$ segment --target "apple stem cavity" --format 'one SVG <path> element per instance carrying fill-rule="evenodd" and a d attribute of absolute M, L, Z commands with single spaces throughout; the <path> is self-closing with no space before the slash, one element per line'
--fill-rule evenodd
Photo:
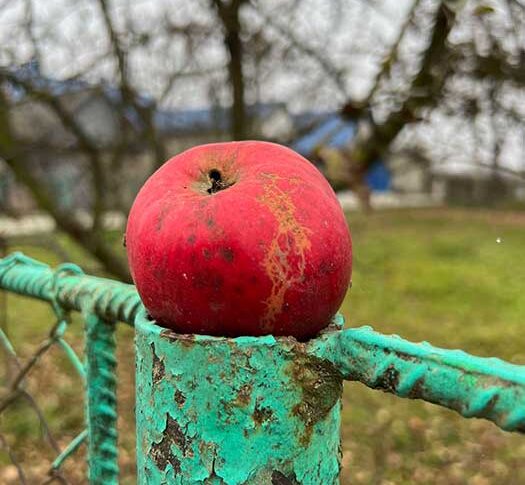
<path fill-rule="evenodd" d="M 216 169 L 211 169 L 208 173 L 208 175 L 210 186 L 207 190 L 208 194 L 213 194 L 221 190 L 223 190 L 233 185 L 233 183 L 229 183 L 223 179 L 222 175 L 220 171 Z"/>

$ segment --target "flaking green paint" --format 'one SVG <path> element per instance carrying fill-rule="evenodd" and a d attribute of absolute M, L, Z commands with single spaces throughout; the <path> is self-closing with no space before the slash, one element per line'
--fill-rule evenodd
<path fill-rule="evenodd" d="M 205 483 L 244 484 L 338 484 L 340 443 L 340 417 L 342 378 L 338 371 L 328 362 L 306 353 L 307 347 L 291 338 L 255 337 L 223 338 L 175 334 L 155 325 L 142 314 L 136 321 L 137 385 L 136 417 L 137 430 L 138 484 L 201 484 Z"/>

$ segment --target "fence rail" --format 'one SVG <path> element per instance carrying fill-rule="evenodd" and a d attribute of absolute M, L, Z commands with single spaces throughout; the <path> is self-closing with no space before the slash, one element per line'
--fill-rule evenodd
<path fill-rule="evenodd" d="M 61 347 L 85 383 L 86 395 L 86 428 L 64 450 L 60 450 L 49 432 L 45 434 L 57 455 L 50 471 L 50 480 L 67 481 L 60 473 L 61 464 L 87 439 L 89 476 L 90 483 L 118 483 L 117 436 L 116 430 L 115 323 L 120 321 L 133 325 L 145 315 L 141 301 L 134 287 L 107 279 L 85 275 L 77 265 L 65 264 L 53 269 L 20 253 L 15 253 L 0 260 L 0 288 L 9 291 L 48 302 L 53 307 L 57 321 L 49 336 L 25 363 L 21 362 L 6 334 L 0 330 L 0 344 L 17 369 L 0 401 L 0 413 L 20 398 L 26 399 L 46 427 L 37 403 L 24 387 L 24 380 L 30 370 L 53 345 Z M 491 420 L 504 430 L 525 433 L 525 366 L 514 365 L 494 358 L 475 357 L 458 350 L 438 349 L 427 343 L 412 343 L 395 336 L 385 336 L 365 327 L 342 330 L 342 317 L 337 317 L 329 330 L 305 344 L 293 345 L 293 350 L 302 356 L 330 366 L 330 375 L 321 373 L 323 377 L 359 381 L 371 388 L 389 392 L 405 398 L 421 399 L 455 410 L 465 417 L 477 417 Z M 81 312 L 85 323 L 85 353 L 83 361 L 63 339 L 68 323 L 68 313 L 72 310 Z M 175 458 L 169 445 L 165 449 L 158 443 L 152 447 L 156 463 L 169 464 L 183 473 L 185 455 Z M 242 339 L 225 339 L 243 350 L 248 343 Z M 156 366 L 160 360 L 154 350 L 147 358 Z M 291 339 L 273 339 L 289 349 Z M 8 449 L 16 465 L 22 482 L 25 474 Z M 146 455 L 149 451 L 139 447 L 138 452 Z M 169 354 L 169 347 L 164 353 L 167 362 Z M 0 432 L 0 444 L 6 446 Z M 157 461 L 159 452 L 166 455 Z M 184 339 L 183 344 L 182 349 L 189 347 Z"/>

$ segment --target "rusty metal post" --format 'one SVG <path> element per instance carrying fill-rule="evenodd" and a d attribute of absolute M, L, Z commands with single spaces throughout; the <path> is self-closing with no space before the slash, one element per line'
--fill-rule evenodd
<path fill-rule="evenodd" d="M 340 419 L 342 376 L 330 363 L 307 353 L 307 346 L 291 338 L 253 337 L 225 338 L 177 334 L 161 328 L 146 318 L 145 314 L 139 314 L 136 323 L 137 393 L 136 397 L 138 484 L 176 483 L 181 484 L 337 484 L 340 465 Z"/>

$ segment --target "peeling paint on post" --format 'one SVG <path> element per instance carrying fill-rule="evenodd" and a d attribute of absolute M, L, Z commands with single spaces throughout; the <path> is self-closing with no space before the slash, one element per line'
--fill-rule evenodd
<path fill-rule="evenodd" d="M 308 346 L 291 338 L 255 337 L 224 338 L 175 334 L 156 325 L 140 314 L 136 322 L 137 396 L 136 400 L 138 480 L 139 484 L 297 484 L 337 484 L 340 465 L 340 419 L 342 376 L 330 363 L 307 353 Z M 339 328 L 332 328 L 330 332 L 339 332 Z"/>

